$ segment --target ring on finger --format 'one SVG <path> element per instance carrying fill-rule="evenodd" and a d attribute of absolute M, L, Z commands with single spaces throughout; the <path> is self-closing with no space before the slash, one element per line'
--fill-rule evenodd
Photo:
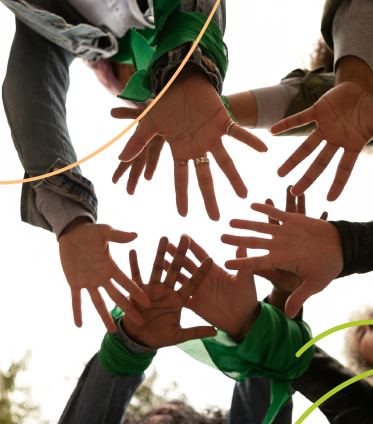
<path fill-rule="evenodd" d="M 229 133 L 230 130 L 233 125 L 238 125 L 236 122 L 232 121 L 227 128 L 226 132 L 228 136 L 232 137 L 231 136 Z"/>
<path fill-rule="evenodd" d="M 188 165 L 188 161 L 183 161 L 181 162 L 174 162 L 174 165 Z"/>
<path fill-rule="evenodd" d="M 206 157 L 201 157 L 194 160 L 195 167 L 196 166 L 202 164 L 208 164 L 209 166 L 209 159 Z"/>

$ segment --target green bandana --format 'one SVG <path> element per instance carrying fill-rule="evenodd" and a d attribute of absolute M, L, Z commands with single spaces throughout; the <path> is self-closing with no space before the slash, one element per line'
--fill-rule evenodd
<path fill-rule="evenodd" d="M 262 310 L 259 318 L 242 343 L 238 345 L 228 338 L 227 334 L 218 330 L 217 336 L 210 338 L 191 341 L 177 345 L 181 349 L 195 359 L 221 371 L 228 376 L 238 381 L 242 381 L 248 378 L 258 376 L 264 376 L 271 379 L 271 402 L 263 424 L 270 424 L 278 413 L 291 399 L 291 380 L 303 374 L 307 369 L 314 355 L 314 348 L 306 351 L 307 356 L 303 355 L 298 359 L 294 354 L 306 343 L 313 338 L 308 326 L 302 321 L 294 321 L 287 318 L 280 310 L 261 301 Z"/>
<path fill-rule="evenodd" d="M 114 334 L 106 333 L 103 340 L 99 354 L 99 358 L 100 362 L 105 369 L 114 375 L 120 377 L 131 376 L 140 376 L 150 365 L 156 353 L 152 354 L 131 353 L 126 349 L 121 340 L 120 336 Z M 111 313 L 115 320 L 124 315 L 120 308 L 116 307 Z"/>
<path fill-rule="evenodd" d="M 123 63 L 129 63 L 129 50 L 136 72 L 128 83 L 125 89 L 119 97 L 123 99 L 142 103 L 155 96 L 151 93 L 151 73 L 156 62 L 170 50 L 182 44 L 195 41 L 207 20 L 208 16 L 198 13 L 182 13 L 180 0 L 154 0 L 154 8 L 155 26 L 154 37 L 152 41 L 149 34 L 133 29 L 122 40 L 122 46 L 124 53 L 119 53 L 113 57 L 113 60 Z M 211 21 L 199 44 L 204 54 L 214 60 L 224 80 L 228 65 L 228 53 L 227 48 L 223 41 L 223 36 L 219 27 L 215 22 Z M 127 49 L 128 41 L 130 36 L 130 45 Z"/>

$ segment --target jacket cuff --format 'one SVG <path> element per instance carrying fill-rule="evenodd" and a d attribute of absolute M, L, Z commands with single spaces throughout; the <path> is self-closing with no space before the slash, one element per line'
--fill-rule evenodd
<path fill-rule="evenodd" d="M 335 57 L 334 64 L 340 59 L 345 56 L 350 55 L 356 56 L 366 62 L 373 73 L 373 4 L 371 0 L 360 0 L 348 1 L 344 0 L 341 3 L 335 15 L 333 22 L 333 30 L 334 52 Z"/>
<path fill-rule="evenodd" d="M 181 45 L 176 48 L 169 51 L 167 55 L 165 55 L 154 65 L 151 77 L 151 86 L 153 94 L 156 96 L 161 92 L 173 75 L 177 68 L 182 63 L 194 43 L 189 42 Z M 206 74 L 220 96 L 222 94 L 223 84 L 223 79 L 219 70 L 215 63 L 202 52 L 201 48 L 198 45 L 189 59 L 187 63 L 194 63 L 201 67 L 201 68 Z"/>

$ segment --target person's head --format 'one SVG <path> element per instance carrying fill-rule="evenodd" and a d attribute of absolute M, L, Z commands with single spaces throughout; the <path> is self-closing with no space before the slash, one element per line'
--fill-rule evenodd
<path fill-rule="evenodd" d="M 201 414 L 197 412 L 183 401 L 174 400 L 166 403 L 154 409 L 139 420 L 134 417 L 128 416 L 125 420 L 125 424 L 226 424 L 226 414 L 218 408 L 211 408 L 207 409 Z"/>
<path fill-rule="evenodd" d="M 364 325 L 350 328 L 346 331 L 345 338 L 345 342 L 343 352 L 346 359 L 348 367 L 357 374 L 360 374 L 373 368 L 373 325 Z M 352 321 L 373 319 L 373 307 L 369 306 L 365 306 L 357 311 L 352 312 L 349 318 Z M 373 377 L 372 376 L 365 379 L 373 386 Z"/>

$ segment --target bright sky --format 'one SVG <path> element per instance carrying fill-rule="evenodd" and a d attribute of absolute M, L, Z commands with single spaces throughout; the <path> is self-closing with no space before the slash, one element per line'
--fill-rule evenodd
<path fill-rule="evenodd" d="M 42 405 L 44 417 L 57 422 L 84 365 L 99 348 L 105 329 L 87 294 L 83 295 L 84 326 L 80 329 L 75 328 L 70 307 L 70 292 L 60 265 L 57 243 L 53 234 L 21 222 L 19 208 L 21 185 L 0 186 L 2 203 L 0 227 L 1 288 L 0 303 L 0 358 L 2 367 L 9 365 L 10 359 L 19 359 L 27 349 L 32 349 L 33 355 L 27 380 L 33 387 L 36 400 Z M 175 243 L 184 232 L 196 239 L 219 265 L 234 257 L 234 249 L 220 242 L 221 233 L 237 233 L 229 228 L 231 218 L 265 219 L 250 209 L 250 204 L 271 197 L 277 206 L 284 208 L 286 187 L 299 179 L 318 152 L 283 180 L 276 175 L 277 169 L 304 138 L 273 138 L 266 130 L 252 131 L 268 144 L 268 154 L 260 154 L 232 139 L 226 138 L 224 142 L 249 189 L 248 199 L 238 199 L 213 159 L 211 165 L 221 217 L 218 223 L 208 220 L 197 184 L 194 169 L 190 166 L 189 213 L 187 218 L 180 217 L 176 212 L 173 182 L 173 165 L 168 145 L 164 150 L 153 182 L 141 181 L 134 197 L 126 193 L 126 177 L 116 187 L 110 181 L 118 162 L 117 158 L 128 138 L 124 137 L 108 149 L 82 166 L 84 175 L 94 183 L 99 201 L 99 221 L 119 229 L 138 232 L 139 238 L 129 245 L 112 245 L 111 250 L 116 261 L 128 275 L 128 251 L 136 248 L 144 277 L 149 275 L 159 238 L 166 235 Z M 225 94 L 276 84 L 292 70 L 309 65 L 309 54 L 318 38 L 323 0 L 266 0 L 249 2 L 241 0 L 227 4 L 228 20 L 225 40 L 229 49 L 230 65 L 224 88 Z M 71 84 L 67 104 L 69 130 L 79 159 L 91 153 L 106 143 L 126 127 L 131 121 L 116 121 L 110 117 L 110 109 L 122 103 L 109 95 L 97 81 L 95 76 L 79 59 L 71 65 Z M 218 372 L 194 361 L 176 348 L 159 350 L 154 363 L 160 375 L 159 384 L 163 386 L 175 380 L 195 408 L 202 408 L 209 404 L 229 409 L 234 382 Z M 373 214 L 369 182 L 373 179 L 372 156 L 362 154 L 346 188 L 336 203 L 327 203 L 326 198 L 340 155 L 335 158 L 327 170 L 307 192 L 307 211 L 309 216 L 319 217 L 324 210 L 329 211 L 329 220 L 370 221 Z M 371 275 L 366 274 L 335 281 L 323 292 L 306 302 L 305 319 L 311 327 L 314 335 L 347 321 L 349 312 L 365 303 L 370 289 Z M 4 112 L 0 112 L 0 180 L 23 179 L 23 170 L 12 141 Z M 4 5 L 0 4 L 0 80 L 4 78 L 14 30 L 14 16 Z M 343 339 L 343 331 L 320 342 L 320 346 L 330 354 L 339 358 Z M 295 394 L 294 422 L 311 404 L 299 394 Z M 184 311 L 182 318 L 183 326 L 191 326 L 204 322 L 189 311 Z M 258 299 L 264 298 L 270 292 L 270 284 L 257 276 Z M 328 422 L 318 410 L 306 419 L 307 424 Z M 252 252 L 258 256 L 266 252 Z"/>

